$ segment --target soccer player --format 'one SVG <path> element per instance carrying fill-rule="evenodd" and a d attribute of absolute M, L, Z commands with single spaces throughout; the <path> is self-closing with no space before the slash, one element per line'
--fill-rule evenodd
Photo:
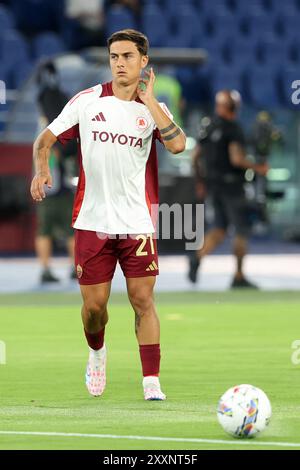
<path fill-rule="evenodd" d="M 51 187 L 52 182 L 48 164 L 49 150 L 58 139 L 62 144 L 73 138 L 78 138 L 80 166 L 80 175 L 74 204 L 72 224 L 75 230 L 75 263 L 83 301 L 82 318 L 85 334 L 89 348 L 89 357 L 86 374 L 86 384 L 90 395 L 98 396 L 103 393 L 106 383 L 106 350 L 104 338 L 108 316 L 107 307 L 113 275 L 118 261 L 126 278 L 128 297 L 135 313 L 135 328 L 142 366 L 144 398 L 148 400 L 163 400 L 167 397 L 161 390 L 159 379 L 160 363 L 160 326 L 154 303 L 153 293 L 158 267 L 156 240 L 153 236 L 155 229 L 155 212 L 153 208 L 158 202 L 158 181 L 155 139 L 161 140 L 167 149 L 174 154 L 183 152 L 186 140 L 184 133 L 176 124 L 166 106 L 156 100 L 153 91 L 155 76 L 152 68 L 145 72 L 146 77 L 141 79 L 141 73 L 148 64 L 148 40 L 141 32 L 127 29 L 115 33 L 107 40 L 112 78 L 111 82 L 97 85 L 81 92 L 71 99 L 57 118 L 39 136 L 34 144 L 34 156 L 36 164 L 36 173 L 31 184 L 31 193 L 34 200 L 40 202 L 45 198 L 44 184 Z"/>

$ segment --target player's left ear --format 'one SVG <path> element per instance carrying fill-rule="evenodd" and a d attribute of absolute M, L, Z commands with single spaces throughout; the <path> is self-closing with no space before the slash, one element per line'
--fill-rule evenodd
<path fill-rule="evenodd" d="M 148 65 L 149 60 L 149 56 L 147 55 L 143 56 L 142 55 L 141 63 L 142 61 L 141 65 L 143 69 Z"/>

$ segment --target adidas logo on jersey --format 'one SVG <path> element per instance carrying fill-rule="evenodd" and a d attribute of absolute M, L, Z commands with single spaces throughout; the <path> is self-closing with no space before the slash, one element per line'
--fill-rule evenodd
<path fill-rule="evenodd" d="M 106 120 L 102 112 L 98 113 L 92 120 L 93 121 L 101 121 L 106 122 Z"/>
<path fill-rule="evenodd" d="M 151 271 L 158 270 L 158 267 L 155 261 L 152 261 L 152 262 L 146 270 L 147 271 Z"/>

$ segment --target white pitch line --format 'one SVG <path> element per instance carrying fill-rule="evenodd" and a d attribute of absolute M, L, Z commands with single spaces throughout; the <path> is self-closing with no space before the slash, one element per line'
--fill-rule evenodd
<path fill-rule="evenodd" d="M 16 431 L 0 431 L 1 435 L 47 436 L 50 437 L 77 437 L 81 438 L 118 439 L 148 441 L 171 442 L 194 443 L 220 444 L 229 445 L 246 445 L 266 446 L 289 447 L 300 447 L 300 443 L 278 442 L 269 442 L 250 439 L 251 440 L 225 440 L 213 439 L 191 438 L 158 437 L 152 436 L 119 435 L 103 434 L 92 434 L 74 433 L 52 432 L 38 432 Z"/>

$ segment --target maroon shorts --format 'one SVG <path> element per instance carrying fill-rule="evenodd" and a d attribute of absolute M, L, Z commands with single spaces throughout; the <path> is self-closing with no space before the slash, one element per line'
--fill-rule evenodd
<path fill-rule="evenodd" d="M 157 244 L 155 238 L 152 238 L 152 234 L 128 235 L 112 235 L 99 234 L 93 231 L 81 230 L 75 229 L 75 265 L 79 284 L 86 285 L 92 285 L 111 281 L 118 261 L 125 277 L 129 278 L 151 276 L 155 276 L 159 274 L 158 265 Z"/>

